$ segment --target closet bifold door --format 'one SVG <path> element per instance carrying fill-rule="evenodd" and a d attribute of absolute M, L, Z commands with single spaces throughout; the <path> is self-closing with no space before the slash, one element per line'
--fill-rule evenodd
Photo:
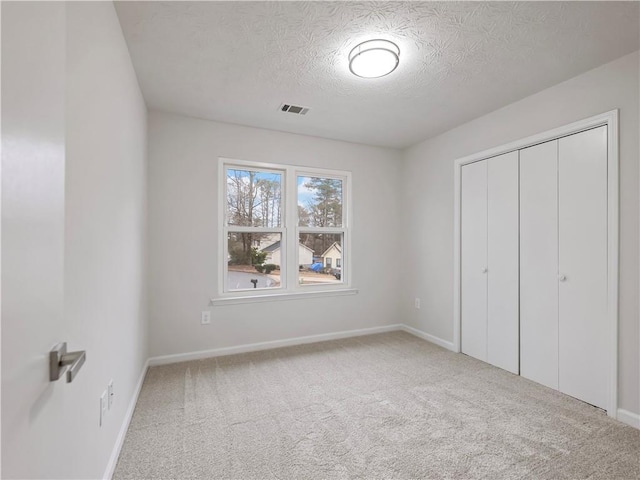
<path fill-rule="evenodd" d="M 559 139 L 559 320 L 559 391 L 602 408 L 607 408 L 609 377 L 608 370 L 607 281 L 607 127 L 603 126 Z"/>
<path fill-rule="evenodd" d="M 488 274 L 487 361 L 492 364 L 515 374 L 519 374 L 519 277 L 518 258 L 519 254 L 518 161 L 518 152 L 514 151 L 498 156 L 490 158 L 488 162 Z"/>
<path fill-rule="evenodd" d="M 517 374 L 519 370 L 518 307 L 518 151 L 462 166 L 461 236 L 461 350 L 466 354 Z"/>
<path fill-rule="evenodd" d="M 488 162 L 486 160 L 463 166 L 461 170 L 462 187 L 461 192 L 461 352 L 487 362 L 487 227 L 487 168 Z"/>
<path fill-rule="evenodd" d="M 520 359 L 520 374 L 524 377 L 554 389 L 558 389 L 558 223 L 558 141 L 555 140 L 520 150 Z"/>

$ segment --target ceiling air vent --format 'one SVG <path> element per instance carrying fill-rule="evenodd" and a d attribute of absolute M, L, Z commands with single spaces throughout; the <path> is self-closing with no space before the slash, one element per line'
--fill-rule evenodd
<path fill-rule="evenodd" d="M 299 115 L 306 115 L 309 110 L 309 108 L 307 107 L 299 106 L 288 104 L 282 104 L 279 109 L 280 111 Z"/>

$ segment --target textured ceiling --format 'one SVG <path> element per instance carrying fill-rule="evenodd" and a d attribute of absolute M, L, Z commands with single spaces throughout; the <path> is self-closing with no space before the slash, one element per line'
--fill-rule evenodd
<path fill-rule="evenodd" d="M 638 2 L 219 2 L 116 2 L 117 10 L 148 107 L 214 120 L 375 145 L 402 147 L 410 145 L 640 48 Z M 400 66 L 391 75 L 377 79 L 361 79 L 349 73 L 347 57 L 352 47 L 369 38 L 386 38 L 400 45 Z M 306 117 L 277 111 L 282 102 L 311 107 Z"/>

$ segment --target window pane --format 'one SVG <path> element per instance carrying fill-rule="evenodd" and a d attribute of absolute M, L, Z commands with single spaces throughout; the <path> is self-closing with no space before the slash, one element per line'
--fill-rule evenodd
<path fill-rule="evenodd" d="M 342 283 L 342 260 L 343 252 L 342 248 L 343 242 L 343 234 L 300 233 L 298 246 L 299 270 L 298 280 L 301 285 L 316 284 L 337 284 Z"/>
<path fill-rule="evenodd" d="M 343 189 L 342 180 L 317 177 L 297 176 L 298 226 L 323 227 L 342 227 L 342 219 Z"/>
<path fill-rule="evenodd" d="M 227 198 L 227 220 L 229 225 L 275 228 L 281 226 L 281 199 L 282 175 L 278 173 L 253 171 L 228 168 L 226 172 Z"/>
<path fill-rule="evenodd" d="M 237 290 L 273 288 L 280 288 L 280 268 L 282 255 L 281 248 L 281 233 L 259 233 L 229 232 L 228 237 L 228 262 L 227 287 L 228 291 Z"/>

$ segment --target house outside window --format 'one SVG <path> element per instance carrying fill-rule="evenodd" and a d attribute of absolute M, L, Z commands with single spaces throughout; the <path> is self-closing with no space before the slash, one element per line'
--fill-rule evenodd
<path fill-rule="evenodd" d="M 322 292 L 330 288 L 344 288 L 348 286 L 349 272 L 345 270 L 339 276 L 329 270 L 336 259 L 336 265 L 342 265 L 343 251 L 349 255 L 348 243 L 350 239 L 349 214 L 350 172 L 224 159 L 220 159 L 220 256 L 221 260 L 219 296 L 263 296 L 314 291 Z"/>

